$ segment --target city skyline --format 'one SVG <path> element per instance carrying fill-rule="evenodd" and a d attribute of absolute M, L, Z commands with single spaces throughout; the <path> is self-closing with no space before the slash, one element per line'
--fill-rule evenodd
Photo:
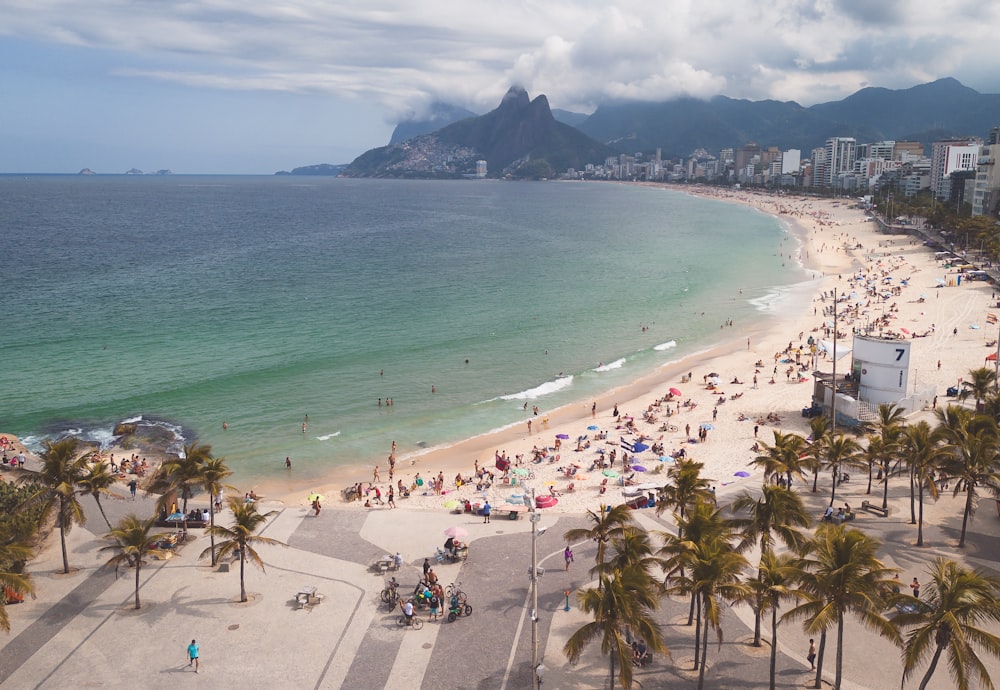
<path fill-rule="evenodd" d="M 524 86 L 532 96 L 545 93 L 553 107 L 589 113 L 604 101 L 664 100 L 679 96 L 793 100 L 805 106 L 842 98 L 868 85 L 902 89 L 949 75 L 983 93 L 1000 93 L 999 59 L 987 50 L 1000 8 L 957 0 L 935 3 L 886 2 L 875 6 L 856 0 L 735 5 L 717 0 L 656 6 L 630 0 L 609 5 L 582 0 L 497 6 L 478 1 L 411 4 L 385 1 L 363 6 L 295 0 L 277 6 L 251 0 L 238 4 L 208 0 L 179 5 L 103 0 L 86 4 L 73 0 L 41 0 L 26 6 L 0 6 L 0 71 L 4 83 L 5 125 L 0 143 L 0 172 L 75 172 L 86 166 L 101 173 L 165 169 L 180 173 L 269 173 L 302 165 L 348 162 L 365 150 L 387 143 L 394 124 L 440 100 L 481 112 L 489 111 L 512 83 Z"/>

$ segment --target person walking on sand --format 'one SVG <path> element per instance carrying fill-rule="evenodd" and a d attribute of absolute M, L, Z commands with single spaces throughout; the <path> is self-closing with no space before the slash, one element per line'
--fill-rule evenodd
<path fill-rule="evenodd" d="M 195 669 L 195 673 L 199 673 L 199 646 L 194 638 L 193 638 L 187 648 L 187 652 L 189 659 L 189 667 L 193 665 Z"/>
<path fill-rule="evenodd" d="M 482 509 L 482 513 L 484 517 L 484 524 L 490 524 L 490 519 L 491 507 L 488 499 L 484 504 Z"/>
<path fill-rule="evenodd" d="M 814 638 L 810 638 L 809 642 L 809 646 L 807 654 L 807 660 L 809 661 L 811 668 L 810 670 L 815 670 L 816 648 Z"/>
<path fill-rule="evenodd" d="M 376 464 L 374 468 L 373 475 L 373 483 L 377 483 L 380 481 L 379 466 Z"/>
<path fill-rule="evenodd" d="M 574 561 L 573 553 L 568 544 L 564 551 L 565 566 L 565 570 L 568 571 L 570 564 Z"/>
<path fill-rule="evenodd" d="M 320 501 L 317 495 L 312 502 L 312 507 L 315 512 L 315 516 L 318 517 L 321 511 L 321 506 Z"/>
<path fill-rule="evenodd" d="M 136 496 L 137 484 L 137 480 L 133 479 L 129 482 L 128 487 L 131 495 L 131 499 L 134 501 Z"/>

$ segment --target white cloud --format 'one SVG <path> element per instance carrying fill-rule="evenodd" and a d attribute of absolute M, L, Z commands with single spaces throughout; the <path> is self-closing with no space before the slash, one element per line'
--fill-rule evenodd
<path fill-rule="evenodd" d="M 777 0 L 767 3 L 734 3 L 729 0 L 686 0 L 674 2 L 562 0 L 495 3 L 487 0 L 328 2 L 317 0 L 193 0 L 181 3 L 122 0 L 15 0 L 0 7 L 0 31 L 14 37 L 112 50 L 122 61 L 117 73 L 213 88 L 286 91 L 322 91 L 349 98 L 369 98 L 399 110 L 410 100 L 444 99 L 482 108 L 491 107 L 510 83 L 521 82 L 532 94 L 544 92 L 554 104 L 594 105 L 609 98 L 662 99 L 678 95 L 709 96 L 719 92 L 738 97 L 794 99 L 806 103 L 847 95 L 860 83 L 907 86 L 917 79 L 951 75 L 967 66 L 982 78 L 999 59 L 987 51 L 998 11 L 987 4 L 955 0 L 932 3 L 904 3 L 894 0 L 873 5 L 862 0 Z M 869 46 L 878 63 L 866 66 L 851 62 L 860 44 Z M 893 52 L 877 51 L 879 45 L 892 46 Z"/>

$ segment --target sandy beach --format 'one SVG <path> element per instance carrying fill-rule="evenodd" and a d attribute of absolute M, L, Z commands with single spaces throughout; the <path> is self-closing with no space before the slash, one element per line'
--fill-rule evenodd
<path fill-rule="evenodd" d="M 795 197 L 685 186 L 684 192 L 749 206 L 779 218 L 789 232 L 779 249 L 789 262 L 801 262 L 809 278 L 782 297 L 780 313 L 753 323 L 720 324 L 718 341 L 707 349 L 666 364 L 650 374 L 596 398 L 533 414 L 533 404 L 544 406 L 544 398 L 528 402 L 523 423 L 443 447 L 396 456 L 392 481 L 398 507 L 441 511 L 449 501 L 503 505 L 534 489 L 537 495 L 556 493 L 558 502 L 547 510 L 572 514 L 626 500 L 624 478 L 631 477 L 632 484 L 661 484 L 671 456 L 682 453 L 703 463 L 720 493 L 759 481 L 747 464 L 754 456 L 754 440 L 771 441 L 774 431 L 807 433 L 807 423 L 800 411 L 811 403 L 811 366 L 792 367 L 790 354 L 813 339 L 825 338 L 830 317 L 822 315 L 831 291 L 851 292 L 853 275 L 888 277 L 898 293 L 883 302 L 870 301 L 840 320 L 841 343 L 850 346 L 851 329 L 884 317 L 886 333 L 927 335 L 911 340 L 911 382 L 935 386 L 940 397 L 972 368 L 981 366 L 997 333 L 986 322 L 986 311 L 995 301 L 987 283 L 954 281 L 929 249 L 911 236 L 883 234 L 852 201 Z M 247 488 L 289 505 L 306 505 L 306 495 L 316 491 L 339 503 L 344 488 L 362 483 L 371 507 L 362 500 L 346 504 L 360 510 L 387 510 L 391 447 L 386 447 L 377 482 L 372 465 L 334 468 L 325 481 L 302 484 L 290 472 Z M 622 467 L 622 439 L 662 448 L 662 454 L 648 449 L 629 458 L 642 470 Z M 832 360 L 821 353 L 815 368 L 827 374 L 832 370 Z M 493 474 L 489 487 L 474 475 L 477 466 Z M 507 478 L 495 465 L 498 456 L 511 464 Z M 443 491 L 430 489 L 430 480 L 443 476 Z M 719 386 L 708 386 L 708 374 L 718 374 Z M 697 436 L 702 425 L 711 426 L 703 442 Z M 399 498 L 399 481 L 410 491 L 409 497 Z M 117 457 L 128 456 L 126 449 L 110 448 Z M 383 502 L 377 501 L 373 486 L 378 486 Z M 840 360 L 840 367 L 848 367 L 850 357 Z"/>
<path fill-rule="evenodd" d="M 981 363 L 997 333 L 985 323 L 987 308 L 994 303 L 993 290 L 984 282 L 955 285 L 933 253 L 913 236 L 881 234 L 852 201 L 780 196 L 739 191 L 682 187 L 683 191 L 749 206 L 775 216 L 788 226 L 789 238 L 780 246 L 788 261 L 799 261 L 812 277 L 786 297 L 779 315 L 766 321 L 721 327 L 718 342 L 707 350 L 667 364 L 645 377 L 592 400 L 534 414 L 529 403 L 523 424 L 422 453 L 397 456 L 392 483 L 412 489 L 409 498 L 396 498 L 397 507 L 442 511 L 447 501 L 502 504 L 534 489 L 537 495 L 557 493 L 558 503 L 547 510 L 572 513 L 626 500 L 622 478 L 631 477 L 634 484 L 661 483 L 671 455 L 681 452 L 704 463 L 719 492 L 760 481 L 747 464 L 754 456 L 755 438 L 771 441 L 773 431 L 808 433 L 801 409 L 810 405 L 812 388 L 810 367 L 804 364 L 791 375 L 788 353 L 807 346 L 808 338 L 824 338 L 829 318 L 823 315 L 823 294 L 851 292 L 853 274 L 890 278 L 897 292 L 885 301 L 868 300 L 853 314 L 842 313 L 839 342 L 850 346 L 852 329 L 883 318 L 885 334 L 927 334 L 912 340 L 910 378 L 922 388 L 932 384 L 943 401 L 945 389 Z M 278 497 L 290 504 L 303 503 L 306 492 L 315 490 L 339 501 L 342 489 L 361 482 L 372 505 L 365 509 L 363 500 L 348 504 L 359 509 L 387 510 L 391 448 L 387 448 L 375 482 L 374 467 L 344 467 L 333 472 L 326 484 L 305 486 Z M 629 458 L 643 469 L 622 468 L 620 439 L 662 445 L 666 463 L 649 449 Z M 494 474 L 491 486 L 480 490 L 474 472 L 476 466 Z M 815 368 L 829 374 L 831 359 L 821 354 Z M 507 478 L 495 465 L 498 455 L 511 463 Z M 429 489 L 429 479 L 444 477 L 443 491 Z M 614 450 L 617 458 L 610 468 L 601 460 Z M 378 485 L 383 502 L 380 506 L 368 484 Z M 703 442 L 696 437 L 702 425 L 711 425 Z M 705 385 L 712 373 L 718 374 L 719 386 Z M 849 364 L 849 357 L 839 361 L 843 372 Z M 456 488 L 458 474 L 467 482 Z"/>

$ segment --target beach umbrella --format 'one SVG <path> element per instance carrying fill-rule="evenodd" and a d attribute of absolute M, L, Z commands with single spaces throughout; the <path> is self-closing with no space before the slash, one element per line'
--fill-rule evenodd
<path fill-rule="evenodd" d="M 549 480 L 551 481 L 547 481 L 542 485 L 547 486 L 555 486 L 557 482 Z"/>
<path fill-rule="evenodd" d="M 515 494 L 513 494 L 509 496 L 506 499 L 508 503 L 519 505 L 524 503 L 523 499 L 524 499 L 523 495 Z"/>
<path fill-rule="evenodd" d="M 560 439 L 565 440 L 569 438 L 569 435 L 564 433 L 556 434 L 556 438 Z"/>
<path fill-rule="evenodd" d="M 682 392 L 678 389 L 673 387 L 669 389 L 669 393 L 674 396 L 678 397 L 682 396 Z"/>
<path fill-rule="evenodd" d="M 453 499 L 444 502 L 444 507 L 447 509 L 453 509 L 457 508 L 463 504 L 460 501 Z"/>
<path fill-rule="evenodd" d="M 748 472 L 744 471 L 737 471 L 733 476 L 746 478 L 744 477 L 749 477 L 750 475 Z"/>
<path fill-rule="evenodd" d="M 602 474 L 607 477 L 612 478 L 616 478 L 619 476 L 618 472 L 612 469 L 603 470 Z"/>
<path fill-rule="evenodd" d="M 904 333 L 909 335 L 910 333 L 909 329 L 903 328 L 899 329 Z"/>
<path fill-rule="evenodd" d="M 591 431 L 595 431 L 599 429 L 600 428 L 596 425 L 591 425 L 586 428 Z"/>
<path fill-rule="evenodd" d="M 323 500 L 326 498 L 322 495 L 317 493 L 313 493 L 308 496 L 307 501 L 311 503 L 316 500 Z"/>
<path fill-rule="evenodd" d="M 708 374 L 709 379 L 710 378 L 717 377 L 720 375 L 716 372 L 712 372 Z"/>
<path fill-rule="evenodd" d="M 531 473 L 528 469 L 522 468 L 517 468 L 513 470 L 514 474 L 518 476 L 527 476 Z"/>
<path fill-rule="evenodd" d="M 707 430 L 714 430 L 714 425 L 710 423 L 701 423 L 700 427 Z"/>
<path fill-rule="evenodd" d="M 639 472 L 647 472 L 646 467 L 639 465 L 632 465 L 631 469 L 634 471 Z"/>
<path fill-rule="evenodd" d="M 637 442 L 633 444 L 632 449 L 633 447 L 633 452 L 639 453 L 649 449 L 649 445 Z"/>
<path fill-rule="evenodd" d="M 457 526 L 453 526 L 444 530 L 445 536 L 456 538 L 463 538 L 468 535 L 468 531 L 464 528 Z"/>

